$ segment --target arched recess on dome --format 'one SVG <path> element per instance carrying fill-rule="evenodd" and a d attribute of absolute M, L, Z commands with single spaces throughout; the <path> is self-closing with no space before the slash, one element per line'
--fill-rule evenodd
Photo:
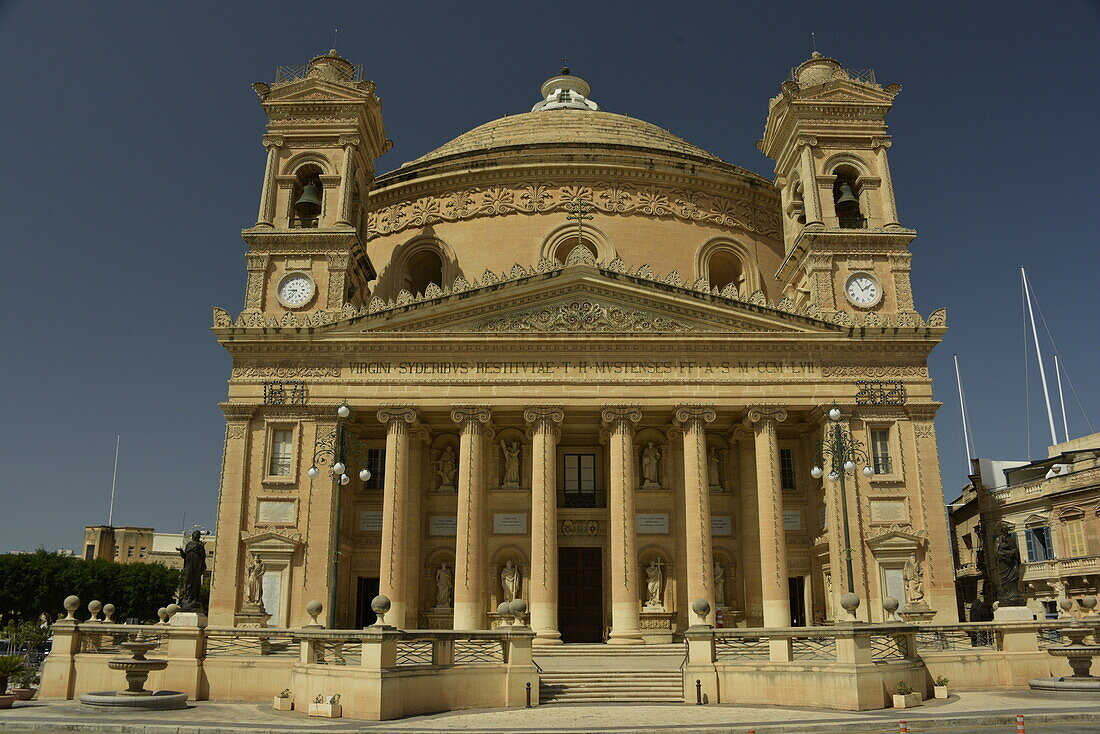
<path fill-rule="evenodd" d="M 727 238 L 715 238 L 706 242 L 698 251 L 695 264 L 696 279 L 705 278 L 712 288 L 717 288 L 720 292 L 728 285 L 732 284 L 740 297 L 745 297 L 762 288 L 759 270 L 749 249 L 735 239 Z"/>
<path fill-rule="evenodd" d="M 448 288 L 460 274 L 455 253 L 451 246 L 433 234 L 421 234 L 394 249 L 388 265 L 380 275 L 377 291 L 381 297 L 393 299 L 404 289 L 414 296 L 425 292 L 433 284 L 442 289 L 446 284 Z"/>
<path fill-rule="evenodd" d="M 616 258 L 616 251 L 604 232 L 593 226 L 586 225 L 578 243 L 577 225 L 573 223 L 567 223 L 556 228 L 544 239 L 537 259 L 555 259 L 564 264 L 572 250 L 580 244 L 590 250 L 597 262 L 609 263 Z"/>

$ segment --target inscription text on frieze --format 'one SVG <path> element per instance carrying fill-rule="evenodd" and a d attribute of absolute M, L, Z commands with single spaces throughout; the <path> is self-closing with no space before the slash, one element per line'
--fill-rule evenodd
<path fill-rule="evenodd" d="M 451 378 L 507 377 L 541 379 L 552 378 L 628 378 L 667 377 L 691 379 L 706 378 L 739 378 L 751 379 L 763 376 L 820 376 L 817 362 L 806 360 L 594 360 L 511 360 L 487 361 L 469 360 L 412 361 L 408 360 L 351 362 L 350 375 L 382 378 L 423 377 Z"/>

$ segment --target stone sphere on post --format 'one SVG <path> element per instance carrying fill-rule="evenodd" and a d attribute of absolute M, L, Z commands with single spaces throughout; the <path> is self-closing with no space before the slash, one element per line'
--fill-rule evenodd
<path fill-rule="evenodd" d="M 88 603 L 88 610 L 90 614 L 90 621 L 99 621 L 99 614 L 103 606 L 101 602 L 97 600 L 94 600 Z"/>
<path fill-rule="evenodd" d="M 523 619 L 528 607 L 527 603 L 522 599 L 518 598 L 509 603 L 509 610 L 513 618 L 513 625 L 523 625 Z"/>
<path fill-rule="evenodd" d="M 167 624 L 169 615 L 166 607 L 161 607 L 157 610 L 157 614 L 162 624 Z"/>
<path fill-rule="evenodd" d="M 76 620 L 75 613 L 80 606 L 80 598 L 74 595 L 67 596 L 62 604 L 67 613 L 66 620 Z"/>
<path fill-rule="evenodd" d="M 323 612 L 323 605 L 320 601 L 312 600 L 307 603 L 306 608 L 307 613 L 311 618 L 311 626 L 323 626 L 318 622 L 317 617 Z"/>
<path fill-rule="evenodd" d="M 692 611 L 700 618 L 701 624 L 706 625 L 707 623 L 707 617 L 710 613 L 711 609 L 710 603 L 704 599 L 697 599 L 692 602 L 691 607 Z"/>
<path fill-rule="evenodd" d="M 856 609 L 858 609 L 861 603 L 859 596 L 852 592 L 847 592 L 841 596 L 840 601 L 841 606 L 849 613 L 849 621 L 858 621 L 855 614 Z"/>
<path fill-rule="evenodd" d="M 1064 613 L 1068 614 L 1073 606 L 1073 601 L 1067 597 L 1063 597 L 1065 598 L 1060 599 L 1058 603 L 1059 608 L 1061 608 Z"/>
<path fill-rule="evenodd" d="M 108 603 L 102 606 L 103 611 L 105 618 L 104 622 L 113 623 L 114 621 L 113 616 L 116 610 L 115 605 Z"/>
<path fill-rule="evenodd" d="M 1083 608 L 1088 615 L 1092 615 L 1097 605 L 1097 597 L 1092 595 L 1082 597 L 1078 601 L 1079 605 Z"/>
<path fill-rule="evenodd" d="M 900 605 L 898 600 L 894 597 L 888 596 L 883 599 L 883 608 L 887 613 L 886 621 L 896 621 L 896 613 Z"/>
<path fill-rule="evenodd" d="M 510 602 L 503 601 L 498 604 L 496 611 L 499 616 L 504 620 L 511 616 L 510 607 Z"/>
<path fill-rule="evenodd" d="M 391 601 L 386 595 L 379 595 L 374 597 L 371 603 L 371 609 L 378 616 L 377 624 L 381 625 L 385 625 L 384 615 L 391 610 Z"/>
<path fill-rule="evenodd" d="M 169 620 L 177 613 L 180 611 L 180 605 L 174 603 L 167 605 L 166 610 Z"/>

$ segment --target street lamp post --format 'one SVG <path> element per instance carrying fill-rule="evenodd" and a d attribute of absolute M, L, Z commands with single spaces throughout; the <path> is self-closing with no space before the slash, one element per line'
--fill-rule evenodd
<path fill-rule="evenodd" d="M 364 467 L 357 473 L 363 482 L 369 481 L 372 472 L 367 468 L 368 456 L 365 444 L 346 431 L 345 421 L 351 416 L 351 408 L 345 400 L 336 410 L 337 424 L 330 433 L 317 439 L 311 466 L 307 473 L 311 479 L 316 479 L 322 473 L 317 464 L 325 465 L 331 463 L 331 477 L 337 486 L 335 502 L 335 520 L 333 524 L 332 577 L 330 585 L 329 626 L 334 628 L 337 600 L 337 587 L 339 563 L 339 532 L 341 521 L 341 509 L 339 487 L 347 485 L 350 481 L 349 470 L 352 464 Z"/>
<path fill-rule="evenodd" d="M 859 464 L 864 464 L 862 472 L 867 479 L 874 475 L 874 469 L 870 463 L 868 455 L 863 448 L 863 443 L 853 438 L 850 432 L 839 423 L 844 413 L 834 404 L 827 413 L 831 424 L 826 427 L 826 436 L 818 445 L 817 460 L 810 474 L 816 479 L 822 478 L 827 467 L 830 481 L 840 481 L 840 496 L 844 536 L 847 582 L 847 593 L 854 596 L 854 578 L 850 532 L 846 492 L 846 475 L 855 472 Z"/>

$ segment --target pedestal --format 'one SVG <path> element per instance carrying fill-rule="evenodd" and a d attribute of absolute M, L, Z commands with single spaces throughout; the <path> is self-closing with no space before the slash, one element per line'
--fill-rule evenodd
<path fill-rule="evenodd" d="M 905 609 L 898 612 L 904 622 L 923 624 L 931 623 L 937 612 L 927 607 L 919 607 L 917 608 Z"/>
<path fill-rule="evenodd" d="M 744 618 L 744 612 L 727 606 L 717 606 L 715 612 L 715 626 L 719 628 L 733 628 L 743 626 Z"/>
<path fill-rule="evenodd" d="M 427 629 L 436 630 L 448 630 L 453 628 L 453 610 L 450 608 L 443 608 L 437 607 L 430 611 L 422 613 L 423 618 Z"/>
<path fill-rule="evenodd" d="M 642 639 L 648 644 L 664 644 L 673 642 L 673 619 L 676 613 L 667 611 L 662 607 L 657 608 L 651 607 L 645 607 L 639 615 L 639 623 Z"/>
<path fill-rule="evenodd" d="M 192 627 L 205 628 L 208 623 L 208 618 L 203 612 L 178 612 L 169 619 L 169 625 L 179 627 Z"/>
<path fill-rule="evenodd" d="M 272 615 L 268 614 L 262 606 L 258 605 L 245 605 L 240 612 L 234 614 L 234 626 L 245 628 L 261 628 L 266 627 L 268 621 Z"/>
<path fill-rule="evenodd" d="M 994 621 L 1031 621 L 1036 619 L 1036 615 L 1032 610 L 1025 606 L 999 606 L 994 612 Z"/>
<path fill-rule="evenodd" d="M 661 484 L 654 482 L 646 482 L 641 485 L 640 489 L 645 490 L 652 490 L 661 489 Z"/>

